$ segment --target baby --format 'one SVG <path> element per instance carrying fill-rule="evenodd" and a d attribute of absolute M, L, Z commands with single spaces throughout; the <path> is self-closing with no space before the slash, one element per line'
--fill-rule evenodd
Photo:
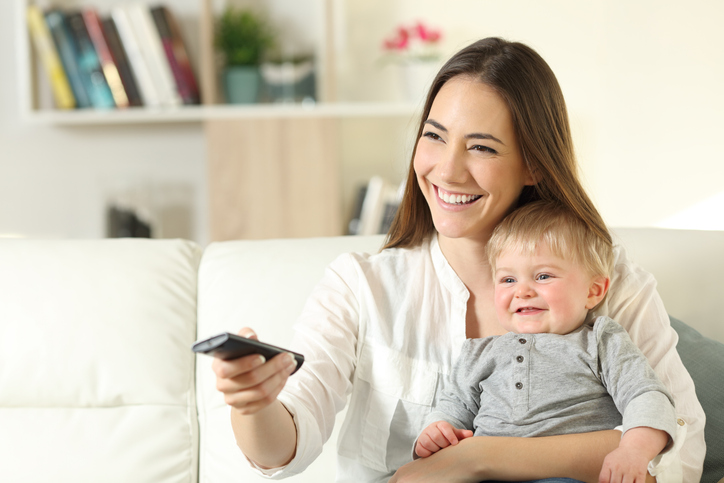
<path fill-rule="evenodd" d="M 625 474 L 629 481 L 644 481 L 650 461 L 673 445 L 677 425 L 672 398 L 625 330 L 605 315 L 589 321 L 589 312 L 602 302 L 609 288 L 613 262 L 611 242 L 585 225 L 577 216 L 561 206 L 535 202 L 522 207 L 507 217 L 495 230 L 487 246 L 489 260 L 494 274 L 496 310 L 501 327 L 509 331 L 506 335 L 466 340 L 451 375 L 451 380 L 428 421 L 434 421 L 425 428 L 415 443 L 415 457 L 426 457 L 466 437 L 474 436 L 500 436 L 525 437 L 587 432 L 624 427 L 619 447 L 606 456 L 601 474 L 601 481 L 619 480 Z"/>

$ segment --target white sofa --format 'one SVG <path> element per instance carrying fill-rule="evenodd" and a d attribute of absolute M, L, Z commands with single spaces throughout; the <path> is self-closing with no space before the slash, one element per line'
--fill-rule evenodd
<path fill-rule="evenodd" d="M 225 242 L 211 244 L 205 249 L 183 240 L 116 240 L 70 241 L 0 240 L 0 482 L 245 482 L 262 481 L 245 466 L 228 425 L 229 411 L 215 388 L 209 357 L 193 355 L 189 348 L 195 340 L 225 330 L 234 332 L 246 325 L 254 327 L 262 340 L 287 347 L 291 339 L 293 322 L 325 266 L 342 251 L 378 251 L 382 236 Z M 617 233 L 636 259 L 659 278 L 660 290 L 670 314 L 709 336 L 724 343 L 724 335 L 719 298 L 724 290 L 724 233 L 644 229 L 617 229 Z M 692 344 L 719 358 L 705 363 L 696 386 L 724 388 L 724 346 L 682 326 Z M 334 441 L 329 442 L 322 456 L 305 473 L 289 480 L 297 482 L 333 482 L 335 470 Z M 704 407 L 717 424 L 706 435 L 715 445 L 722 440 L 724 419 L 716 404 Z M 724 476 L 724 464 L 712 457 L 706 481 L 717 481 Z M 704 359 L 698 353 L 690 358 L 695 363 Z"/>

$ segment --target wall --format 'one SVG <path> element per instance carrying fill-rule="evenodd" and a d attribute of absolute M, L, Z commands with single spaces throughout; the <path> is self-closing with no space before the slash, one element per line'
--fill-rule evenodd
<path fill-rule="evenodd" d="M 394 67 L 383 67 L 380 75 L 380 40 L 391 33 L 399 22 L 414 23 L 417 19 L 444 29 L 446 34 L 442 49 L 449 55 L 477 38 L 499 36 L 528 43 L 546 59 L 558 77 L 568 103 L 583 178 L 608 223 L 614 226 L 660 226 L 701 229 L 724 229 L 724 188 L 720 187 L 724 171 L 724 157 L 718 143 L 724 128 L 724 31 L 720 26 L 724 13 L 724 3 L 705 0 L 682 1 L 658 0 L 591 2 L 568 0 L 458 0 L 444 4 L 430 0 L 371 0 L 344 4 L 350 27 L 340 35 L 349 60 L 341 66 L 348 95 L 361 99 L 392 98 L 398 95 Z"/>
<path fill-rule="evenodd" d="M 609 224 L 616 226 L 673 226 L 685 228 L 724 229 L 724 193 L 720 183 L 724 170 L 717 139 L 724 130 L 724 31 L 717 25 L 724 16 L 724 3 L 702 0 L 684 1 L 656 0 L 598 2 L 458 0 L 441 5 L 430 0 L 334 0 L 342 26 L 337 29 L 341 97 L 353 100 L 391 100 L 399 98 L 397 71 L 379 63 L 381 41 L 400 22 L 422 19 L 445 30 L 444 52 L 449 55 L 472 40 L 484 36 L 499 35 L 529 43 L 548 60 L 558 77 L 568 101 L 584 180 Z M 161 206 L 180 202 L 180 209 L 188 215 L 186 225 L 174 230 L 203 244 L 207 241 L 204 142 L 200 124 L 70 127 L 39 126 L 20 122 L 16 74 L 16 2 L 1 2 L 0 7 L 0 145 L 0 234 L 52 237 L 92 238 L 104 235 L 104 202 L 119 184 L 153 185 Z M 351 203 L 355 184 L 378 170 L 389 177 L 402 176 L 409 147 L 410 118 L 344 122 L 343 129 L 346 142 L 342 157 L 346 207 Z M 199 0 L 176 0 L 173 7 L 186 19 L 191 38 L 196 35 L 190 18 Z"/>

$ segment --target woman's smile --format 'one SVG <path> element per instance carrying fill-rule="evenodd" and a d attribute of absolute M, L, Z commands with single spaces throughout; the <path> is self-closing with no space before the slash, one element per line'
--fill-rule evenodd
<path fill-rule="evenodd" d="M 438 200 L 442 202 L 443 206 L 448 205 L 451 207 L 466 205 L 471 205 L 481 198 L 484 195 L 479 195 L 456 193 L 447 191 L 433 184 Z"/>

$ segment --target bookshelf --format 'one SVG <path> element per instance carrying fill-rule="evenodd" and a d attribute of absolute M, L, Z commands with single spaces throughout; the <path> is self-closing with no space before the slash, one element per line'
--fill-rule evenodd
<path fill-rule="evenodd" d="M 403 102 L 338 102 L 337 95 L 334 38 L 335 6 L 340 0 L 313 0 L 322 28 L 315 45 L 317 64 L 317 102 L 310 105 L 284 104 L 219 105 L 218 78 L 212 41 L 217 3 L 211 0 L 194 0 L 197 37 L 184 32 L 184 40 L 196 56 L 196 73 L 202 96 L 202 105 L 152 108 L 146 107 L 107 110 L 81 109 L 66 111 L 39 107 L 39 81 L 42 76 L 29 35 L 25 13 L 28 5 L 68 7 L 97 6 L 100 12 L 123 0 L 16 0 L 18 35 L 21 117 L 28 123 L 55 126 L 93 126 L 102 125 L 195 123 L 203 130 L 207 145 L 210 241 L 309 236 L 330 236 L 344 234 L 346 223 L 342 197 L 351 195 L 342 192 L 340 175 L 340 121 L 351 118 L 411 118 L 421 106 Z M 294 151 L 285 151 L 278 146 L 294 146 Z M 177 2 L 167 2 L 173 10 Z M 254 200 L 273 199 L 263 203 Z"/>

